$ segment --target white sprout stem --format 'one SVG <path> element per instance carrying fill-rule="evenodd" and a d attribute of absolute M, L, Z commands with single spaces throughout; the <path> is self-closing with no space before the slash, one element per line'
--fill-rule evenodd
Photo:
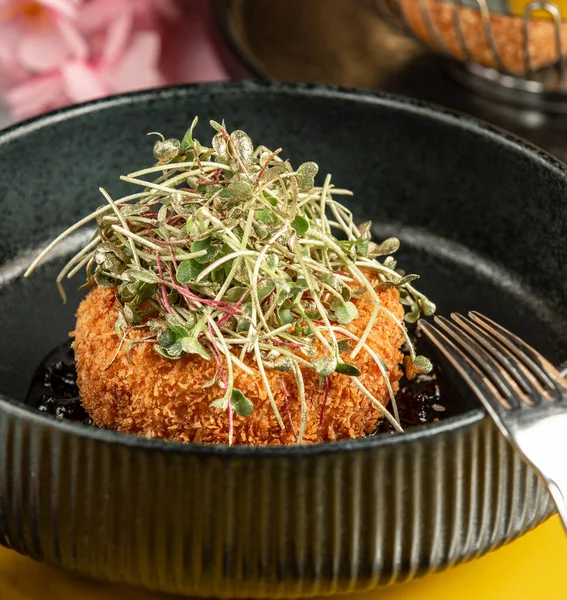
<path fill-rule="evenodd" d="M 395 396 L 389 377 L 388 378 L 386 367 L 381 357 L 366 343 L 362 346 L 374 361 L 379 369 L 384 379 L 394 411 L 394 417 L 399 423 L 399 414 Z M 333 330 L 346 336 L 355 341 L 359 341 L 359 337 L 343 327 L 333 326 Z"/>
<path fill-rule="evenodd" d="M 330 203 L 335 206 L 344 219 L 348 221 L 350 225 L 350 229 L 354 232 L 356 238 L 360 238 L 360 233 L 359 229 L 355 223 L 354 218 L 352 212 L 343 205 L 331 199 Z"/>
<path fill-rule="evenodd" d="M 325 248 L 327 247 L 325 243 L 324 242 L 303 238 L 305 239 L 298 239 L 298 243 L 302 245 L 305 245 L 315 247 Z"/>
<path fill-rule="evenodd" d="M 38 256 L 33 261 L 25 272 L 23 277 L 27 278 L 35 269 L 42 260 L 52 251 L 55 246 L 92 220 L 112 209 L 107 205 L 99 208 L 90 214 L 78 221 L 60 234 L 42 250 Z M 145 195 L 144 193 L 132 195 L 115 202 L 115 205 L 123 204 L 132 199 Z"/>
<path fill-rule="evenodd" d="M 206 254 L 207 250 L 202 250 L 192 253 L 178 253 L 173 257 L 169 254 L 160 254 L 160 260 L 163 262 L 173 262 L 179 260 L 181 260 L 197 258 Z M 138 250 L 138 254 L 140 258 L 149 263 L 155 263 L 155 254 L 150 254 L 142 250 Z M 160 247 L 161 251 L 164 249 Z"/>
<path fill-rule="evenodd" d="M 320 282 L 320 285 L 332 295 L 342 302 L 344 302 L 344 300 L 343 296 L 332 287 L 324 282 Z"/>
<path fill-rule="evenodd" d="M 257 288 L 259 273 L 263 259 L 273 243 L 284 233 L 288 226 L 287 223 L 285 226 L 276 231 L 276 232 L 270 239 L 259 254 L 256 260 L 251 280 L 251 284 L 250 286 L 253 303 L 256 307 L 256 310 L 264 327 L 269 331 L 269 326 L 261 310 L 260 302 Z"/>
<path fill-rule="evenodd" d="M 337 220 L 337 225 L 347 234 L 349 241 L 354 241 L 357 239 L 354 234 L 351 226 L 347 225 L 340 214 L 335 205 L 336 204 L 330 202 L 329 205 L 331 211 Z M 352 218 L 350 222 L 352 225 Z"/>
<path fill-rule="evenodd" d="M 208 211 L 203 207 L 199 210 L 203 216 L 219 227 L 219 229 L 225 232 L 231 239 L 231 241 L 236 245 L 232 248 L 239 251 L 241 242 L 236 235 L 217 218 L 215 217 Z M 226 243 L 231 246 L 229 240 L 225 239 Z"/>
<path fill-rule="evenodd" d="M 104 197 L 112 208 L 121 223 L 124 231 L 120 232 L 124 234 L 129 238 L 128 241 L 132 253 L 132 257 L 136 266 L 140 268 L 140 261 L 136 249 L 135 245 L 132 239 L 129 234 L 131 234 L 127 224 L 124 218 L 121 214 L 114 202 L 110 196 L 103 187 L 98 189 Z M 128 234 L 125 234 L 126 230 Z"/>
<path fill-rule="evenodd" d="M 250 256 L 254 256 L 258 255 L 258 251 L 248 250 L 240 250 L 224 256 L 212 263 L 199 274 L 196 279 L 196 282 L 200 282 L 204 278 L 221 265 L 235 258 L 239 257 Z"/>
<path fill-rule="evenodd" d="M 230 405 L 232 392 L 234 388 L 234 379 L 233 364 L 230 351 L 217 325 L 213 319 L 208 318 L 207 321 L 211 326 L 215 334 L 217 343 L 218 342 L 225 357 L 227 366 L 227 388 L 225 391 L 224 398 L 228 399 L 229 406 L 228 410 L 232 410 Z M 231 429 L 229 432 L 229 445 L 232 445 L 232 437 L 233 433 Z"/>
<path fill-rule="evenodd" d="M 254 346 L 254 350 L 256 361 L 260 374 L 262 380 L 265 387 L 272 410 L 276 418 L 276 420 L 281 429 L 285 430 L 285 426 L 282 419 L 278 408 L 273 395 L 269 381 L 266 374 L 265 369 L 262 358 L 260 352 L 260 348 L 257 340 Z"/>
<path fill-rule="evenodd" d="M 316 326 L 310 318 L 306 315 L 304 311 L 301 311 L 302 318 L 306 321 L 315 335 L 320 341 L 325 348 L 332 354 L 337 354 L 337 346 L 333 347 L 325 337 L 321 333 L 318 326 Z M 331 332 L 330 328 L 328 326 L 327 329 Z M 334 334 L 332 337 L 334 338 Z"/>
<path fill-rule="evenodd" d="M 132 177 L 135 178 L 157 172 L 180 169 L 187 169 L 188 163 L 186 162 L 179 163 L 169 163 L 164 165 L 152 167 L 133 172 L 128 174 L 128 177 Z M 204 167 L 211 167 L 211 171 L 219 168 L 232 171 L 226 164 L 207 161 L 202 161 L 201 164 Z M 196 169 L 188 172 L 184 170 L 185 177 L 200 173 L 201 169 Z"/>
<path fill-rule="evenodd" d="M 262 334 L 259 338 L 259 339 L 264 340 L 268 339 L 274 336 L 278 336 L 280 333 L 284 333 L 288 331 L 290 326 L 291 325 L 287 324 Z"/>
<path fill-rule="evenodd" d="M 400 424 L 398 423 L 392 415 L 381 403 L 377 401 L 374 397 L 360 381 L 357 377 L 352 377 L 355 384 L 362 392 L 380 411 L 387 419 L 392 425 L 397 432 L 402 432 L 404 431 Z"/>
<path fill-rule="evenodd" d="M 343 260 L 348 269 L 364 286 L 369 292 L 374 303 L 372 312 L 362 336 L 350 355 L 353 359 L 358 354 L 369 335 L 375 323 L 380 307 L 380 300 L 375 290 L 368 280 L 356 265 L 352 263 L 337 244 L 328 238 L 328 242 L 331 247 Z M 316 237 L 321 236 L 317 232 L 313 232 Z"/>
<path fill-rule="evenodd" d="M 345 189 L 341 188 L 333 188 L 332 193 L 332 195 L 337 195 L 354 196 L 354 192 L 350 190 Z"/>
<path fill-rule="evenodd" d="M 277 300 L 277 296 L 274 296 L 271 301 L 271 303 L 268 309 L 264 314 L 266 321 L 269 319 L 278 307 Z"/>
<path fill-rule="evenodd" d="M 57 277 L 56 281 L 60 282 L 66 275 L 71 268 L 78 262 L 82 262 L 84 256 L 88 253 L 95 248 L 100 241 L 100 236 L 96 235 L 89 243 L 70 259 L 60 272 Z"/>
<path fill-rule="evenodd" d="M 296 445 L 302 444 L 307 424 L 308 412 L 305 393 L 304 380 L 301 371 L 296 362 L 292 362 L 292 370 L 296 383 L 300 399 L 301 415 L 300 427 Z"/>
<path fill-rule="evenodd" d="M 292 352 L 283 348 L 284 347 L 278 347 L 277 350 L 281 355 L 289 358 L 307 368 L 313 369 L 311 363 L 304 359 L 298 356 Z M 271 351 L 275 348 L 271 345 L 258 342 L 260 349 Z"/>
<path fill-rule="evenodd" d="M 195 198 L 197 197 L 196 193 L 178 189 L 173 187 L 168 187 L 164 185 L 133 178 L 126 176 L 122 176 L 119 178 L 123 181 L 137 185 L 147 188 L 161 191 L 169 195 L 176 193 L 184 196 L 189 197 Z M 179 177 L 179 183 L 186 177 Z"/>
<path fill-rule="evenodd" d="M 390 268 L 385 266 L 378 262 L 370 259 L 364 259 L 362 260 L 358 260 L 354 263 L 358 266 L 371 270 L 380 272 L 388 275 L 398 281 L 402 280 L 402 276 L 394 270 Z"/>
<path fill-rule="evenodd" d="M 90 256 L 87 256 L 73 267 L 73 269 L 67 274 L 67 278 L 70 279 L 71 278 L 84 267 L 85 267 L 92 258 L 92 254 L 88 255 Z"/>
<path fill-rule="evenodd" d="M 243 362 L 238 359 L 233 353 L 230 353 L 230 355 L 231 359 L 236 366 L 242 370 L 248 375 L 252 377 L 255 376 L 255 372 Z M 225 338 L 225 342 L 227 341 Z"/>
<path fill-rule="evenodd" d="M 329 229 L 328 223 L 325 212 L 327 203 L 327 196 L 328 196 L 331 179 L 331 175 L 329 173 L 325 179 L 323 187 L 321 192 L 320 205 L 320 213 L 321 224 L 322 228 L 328 233 Z"/>
<path fill-rule="evenodd" d="M 241 260 L 237 258 L 234 263 L 227 277 L 216 296 L 214 300 L 221 300 L 228 289 L 241 263 Z M 249 237 L 252 229 L 252 223 L 254 215 L 254 211 L 250 209 L 247 219 L 245 227 L 243 232 L 242 241 L 240 245 L 240 251 L 245 251 L 248 244 Z"/>
<path fill-rule="evenodd" d="M 137 251 L 135 248 L 134 241 L 155 251 L 160 253 L 162 251 L 162 247 L 133 233 L 128 229 L 115 224 L 111 226 L 113 230 L 122 234 L 127 237 L 131 245 L 133 255 L 137 256 Z M 139 260 L 134 259 L 136 266 L 140 266 Z"/>
<path fill-rule="evenodd" d="M 175 186 L 186 181 L 188 175 L 184 170 L 181 173 L 175 174 L 175 172 L 169 174 L 168 177 L 164 172 L 164 176 L 159 178 L 153 182 L 149 182 L 145 180 L 141 180 L 135 177 L 128 175 L 123 177 L 132 181 L 130 182 L 144 185 L 144 189 L 160 189 L 147 185 L 149 183 L 162 186 L 165 188 L 169 188 L 173 191 L 182 192 L 179 190 L 175 189 Z M 196 192 L 191 190 L 184 190 L 186 196 L 195 198 L 197 197 L 202 198 L 202 196 Z"/>
<path fill-rule="evenodd" d="M 414 346 L 404 326 L 395 316 L 392 312 L 380 306 L 380 311 L 382 312 L 395 323 L 402 333 L 408 346 L 410 353 L 410 357 L 412 361 L 415 360 L 416 355 Z"/>
<path fill-rule="evenodd" d="M 328 327 L 332 340 L 332 349 L 325 340 L 325 345 L 328 347 L 329 351 L 337 355 L 338 355 L 338 349 L 336 337 L 333 331 L 326 311 L 322 304 L 320 299 L 317 294 L 313 294 L 314 301 L 326 326 Z M 304 273 L 307 283 L 310 289 L 314 290 L 316 287 L 313 282 L 310 272 L 305 268 L 305 264 L 299 248 L 297 248 L 297 253 L 296 257 L 299 263 L 304 268 Z M 313 329 L 317 334 L 318 332 L 317 326 Z"/>

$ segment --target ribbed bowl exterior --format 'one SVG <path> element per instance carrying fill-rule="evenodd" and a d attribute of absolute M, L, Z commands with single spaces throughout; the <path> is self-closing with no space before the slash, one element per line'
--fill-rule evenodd
<path fill-rule="evenodd" d="M 208 597 L 290 597 L 349 592 L 416 577 L 476 556 L 510 540 L 541 522 L 553 512 L 547 490 L 511 449 L 492 423 L 478 411 L 465 419 L 459 427 L 433 426 L 430 435 L 365 441 L 278 452 L 230 452 L 168 444 L 141 444 L 136 438 L 114 435 L 112 440 L 100 440 L 86 428 L 62 426 L 7 402 L 0 412 L 0 542 L 24 554 L 94 578 L 126 582 L 168 592 Z"/>

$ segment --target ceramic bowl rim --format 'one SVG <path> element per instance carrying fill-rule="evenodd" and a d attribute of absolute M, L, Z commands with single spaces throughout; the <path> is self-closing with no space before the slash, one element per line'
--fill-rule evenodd
<path fill-rule="evenodd" d="M 329 85 L 286 82 L 235 81 L 176 85 L 111 96 L 56 110 L 18 123 L 0 131 L 0 146 L 38 130 L 60 122 L 130 104 L 187 94 L 216 94 L 276 93 L 286 95 L 340 99 L 368 103 L 416 114 L 430 120 L 442 122 L 483 137 L 487 137 L 514 152 L 523 154 L 552 170 L 567 183 L 567 166 L 543 150 L 516 136 L 487 123 L 440 106 L 414 99 L 381 92 L 373 92 Z M 456 432 L 489 418 L 481 408 L 475 408 L 437 423 L 428 424 L 400 434 L 372 436 L 358 439 L 334 441 L 302 446 L 230 446 L 226 444 L 188 444 L 166 440 L 146 438 L 59 420 L 0 394 L 0 411 L 39 426 L 54 428 L 67 433 L 94 441 L 167 453 L 217 455 L 229 458 L 242 456 L 262 458 L 308 457 L 341 452 L 366 451 L 394 444 L 410 444 L 433 437 Z"/>

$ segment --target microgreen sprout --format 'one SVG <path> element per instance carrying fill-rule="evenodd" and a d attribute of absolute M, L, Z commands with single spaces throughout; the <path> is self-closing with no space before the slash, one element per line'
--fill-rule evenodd
<path fill-rule="evenodd" d="M 203 145 L 194 137 L 197 117 L 182 139 L 166 139 L 160 132 L 153 151 L 157 164 L 121 178 L 142 190 L 117 200 L 101 189 L 105 204 L 63 233 L 42 252 L 25 273 L 27 277 L 55 245 L 78 228 L 94 220 L 98 226 L 90 242 L 64 266 L 56 282 L 65 301 L 62 281 L 86 266 L 87 284 L 115 288 L 118 308 L 115 330 L 119 341 L 116 357 L 125 343 L 128 351 L 137 343 L 150 343 L 161 356 L 174 361 L 191 354 L 216 363 L 216 376 L 203 387 L 217 386 L 220 394 L 210 410 L 227 410 L 230 425 L 229 442 L 233 439 L 233 413 L 246 418 L 255 407 L 238 387 L 237 370 L 254 373 L 243 360 L 248 354 L 254 361 L 280 428 L 286 419 L 298 443 L 302 442 L 309 412 L 301 368 L 312 368 L 320 378 L 324 397 L 320 422 L 331 390 L 331 374 L 352 377 L 353 383 L 400 432 L 401 428 L 393 390 L 382 358 L 368 346 L 367 339 L 380 313 L 385 314 L 402 332 L 409 348 L 404 364 L 409 377 L 431 370 L 431 362 L 416 354 L 403 324 L 379 302 L 378 291 L 398 287 L 401 301 L 407 307 L 406 320 L 413 323 L 421 313 L 432 314 L 436 306 L 411 285 L 419 277 L 398 272 L 392 255 L 400 245 L 395 237 L 376 243 L 371 238 L 371 222 L 356 225 L 352 213 L 334 198 L 351 192 L 334 188 L 328 175 L 321 188 L 314 184 L 319 167 L 313 162 L 302 163 L 296 170 L 280 156 L 282 151 L 254 145 L 247 134 L 239 130 L 229 133 L 224 123 L 210 121 L 215 133 L 210 148 Z M 394 413 L 390 413 L 359 380 L 360 370 L 350 362 L 360 352 L 367 352 L 384 378 Z M 281 390 L 272 390 L 266 372 L 267 368 L 292 373 L 298 389 L 301 423 L 292 423 L 286 384 L 281 376 Z M 372 302 L 372 312 L 360 337 L 345 327 L 359 317 L 357 301 Z M 129 331 L 145 326 L 147 334 L 141 340 L 128 338 Z M 284 392 L 284 415 L 280 414 L 273 395 L 277 391 Z"/>

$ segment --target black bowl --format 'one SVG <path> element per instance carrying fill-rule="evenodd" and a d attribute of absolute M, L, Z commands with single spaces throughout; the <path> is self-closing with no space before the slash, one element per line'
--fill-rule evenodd
<path fill-rule="evenodd" d="M 295 164 L 315 159 L 338 185 L 354 189 L 353 209 L 360 220 L 374 219 L 378 236 L 396 233 L 402 240 L 401 263 L 422 275 L 421 288 L 438 303 L 440 311 L 477 309 L 502 322 L 559 364 L 567 355 L 566 317 L 567 281 L 559 275 L 567 259 L 567 211 L 564 204 L 567 181 L 565 168 L 538 150 L 478 122 L 407 100 L 329 88 L 300 85 L 243 83 L 171 88 L 116 97 L 57 112 L 0 133 L 0 332 L 0 543 L 31 556 L 92 577 L 138 584 L 163 591 L 202 596 L 299 596 L 360 590 L 421 575 L 476 556 L 529 530 L 551 514 L 553 505 L 542 483 L 518 458 L 481 409 L 473 405 L 460 416 L 402 434 L 311 446 L 266 448 L 188 445 L 145 439 L 58 421 L 22 404 L 36 363 L 72 330 L 78 292 L 63 306 L 53 284 L 54 273 L 81 239 L 74 238 L 28 281 L 21 274 L 38 247 L 99 203 L 98 185 L 121 192 L 118 176 L 148 162 L 152 142 L 143 137 L 149 130 L 179 136 L 196 113 L 204 120 L 225 118 L 231 128 L 244 128 L 256 142 L 282 147 Z"/>

